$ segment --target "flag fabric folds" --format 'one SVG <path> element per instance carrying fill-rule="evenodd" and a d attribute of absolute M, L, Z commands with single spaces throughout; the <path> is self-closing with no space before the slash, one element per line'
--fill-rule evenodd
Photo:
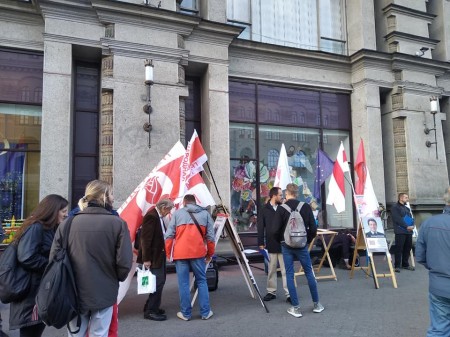
<path fill-rule="evenodd" d="M 141 225 L 144 216 L 150 208 L 155 206 L 158 201 L 163 198 L 169 198 L 172 200 L 179 200 L 182 171 L 182 162 L 185 157 L 186 150 L 179 140 L 150 173 L 137 187 L 118 210 L 120 217 L 126 221 L 130 233 L 131 241 L 134 242 L 137 230 Z M 192 166 L 186 166 L 191 171 L 183 174 L 189 178 L 189 185 L 182 197 L 186 194 L 194 194 L 198 205 L 205 207 L 215 204 L 214 200 L 198 171 L 197 163 L 192 171 Z M 135 271 L 133 267 L 126 281 L 121 283 L 119 288 L 118 303 L 122 300 L 128 290 L 130 283 Z M 199 150 L 200 156 L 193 156 L 193 162 L 199 163 L 204 159 L 198 159 L 204 155 Z"/>
<path fill-rule="evenodd" d="M 292 182 L 290 174 L 290 172 L 287 155 L 284 143 L 283 143 L 281 147 L 280 153 L 278 161 L 276 174 L 274 183 L 274 187 L 278 187 L 282 189 L 283 190 L 285 190 L 287 185 L 288 184 Z"/>
<path fill-rule="evenodd" d="M 368 168 L 366 164 L 365 153 L 363 140 L 361 139 L 358 151 L 357 156 L 355 167 L 355 172 L 357 179 L 355 189 L 355 193 L 358 195 L 363 195 L 365 205 L 365 209 L 366 215 L 373 215 L 378 209 L 378 202 L 374 190 L 370 175 Z"/>
<path fill-rule="evenodd" d="M 320 199 L 321 186 L 330 175 L 332 175 L 334 162 L 330 159 L 326 153 L 319 149 L 318 150 L 316 161 L 315 181 L 314 184 L 314 192 L 313 194 L 316 199 Z"/>
<path fill-rule="evenodd" d="M 334 162 L 333 170 L 330 181 L 328 194 L 326 202 L 329 205 L 334 205 L 338 213 L 345 211 L 345 186 L 344 173 L 349 172 L 349 168 L 347 158 L 342 141 L 340 146 L 335 163 Z"/>
<path fill-rule="evenodd" d="M 203 170 L 203 165 L 207 160 L 206 152 L 204 150 L 197 133 L 195 129 L 192 136 L 187 146 L 186 151 L 182 159 L 180 169 L 180 186 L 178 198 L 182 198 L 189 189 L 190 185 L 190 181 L 192 177 Z"/>

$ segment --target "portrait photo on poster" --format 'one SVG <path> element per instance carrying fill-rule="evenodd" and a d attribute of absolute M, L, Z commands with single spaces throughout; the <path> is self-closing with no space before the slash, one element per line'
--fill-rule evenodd
<path fill-rule="evenodd" d="M 387 243 L 381 218 L 379 217 L 363 217 L 362 221 L 368 249 L 375 252 L 383 252 L 387 250 Z"/>

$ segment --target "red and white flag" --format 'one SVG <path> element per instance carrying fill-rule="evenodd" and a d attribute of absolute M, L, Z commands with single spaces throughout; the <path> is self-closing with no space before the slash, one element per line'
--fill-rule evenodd
<path fill-rule="evenodd" d="M 180 172 L 181 172 L 180 179 L 180 186 L 178 198 L 182 198 L 190 188 L 190 181 L 192 177 L 203 170 L 203 164 L 207 162 L 207 156 L 204 150 L 197 133 L 195 129 L 192 136 L 187 146 L 186 151 L 182 159 L 181 163 Z"/>
<path fill-rule="evenodd" d="M 342 141 L 333 168 L 333 172 L 331 176 L 326 204 L 330 205 L 334 205 L 338 213 L 345 211 L 345 185 L 344 172 L 349 172 L 349 168 L 347 159 L 343 144 Z"/>
<path fill-rule="evenodd" d="M 276 174 L 274 183 L 274 187 L 278 187 L 282 189 L 283 190 L 285 190 L 287 185 L 288 184 L 292 182 L 290 174 L 290 172 L 287 155 L 284 143 L 283 143 L 281 147 L 280 153 L 278 161 Z"/>
<path fill-rule="evenodd" d="M 127 199 L 118 211 L 120 217 L 126 221 L 130 232 L 131 241 L 134 242 L 137 229 L 140 227 L 144 216 L 150 208 L 155 206 L 158 201 L 163 198 L 169 198 L 174 201 L 178 196 L 180 189 L 181 163 L 186 151 L 181 142 L 177 142 L 169 152 L 139 185 Z M 197 173 L 190 178 L 190 186 L 186 193 L 193 194 L 196 198 L 197 204 L 204 207 L 215 204 L 213 197 L 207 188 L 201 176 Z M 122 300 L 129 288 L 131 280 L 136 269 L 134 265 L 127 279 L 119 285 L 118 304 Z"/>
<path fill-rule="evenodd" d="M 373 216 L 374 212 L 378 210 L 378 203 L 373 187 L 368 168 L 366 164 L 364 145 L 363 140 L 361 139 L 358 151 L 357 156 L 355 167 L 355 171 L 357 178 L 355 189 L 355 194 L 364 196 L 364 214 L 361 216 Z"/>

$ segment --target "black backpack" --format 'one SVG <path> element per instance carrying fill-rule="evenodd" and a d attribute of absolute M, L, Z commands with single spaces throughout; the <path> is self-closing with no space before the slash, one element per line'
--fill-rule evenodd
<path fill-rule="evenodd" d="M 68 238 L 72 221 L 75 216 L 68 218 L 63 234 L 61 232 L 62 245 L 61 249 L 54 254 L 53 258 L 45 269 L 38 291 L 36 298 L 36 302 L 39 318 L 47 325 L 60 329 L 66 325 L 70 333 L 78 333 L 81 323 L 81 318 L 78 311 L 78 298 L 77 289 L 69 256 L 67 252 Z M 78 316 L 77 327 L 78 331 L 70 331 L 69 322 Z"/>

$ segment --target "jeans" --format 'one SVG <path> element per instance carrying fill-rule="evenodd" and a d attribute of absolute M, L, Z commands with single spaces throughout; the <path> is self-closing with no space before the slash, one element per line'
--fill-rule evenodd
<path fill-rule="evenodd" d="M 80 314 L 81 318 L 81 324 L 79 332 L 75 334 L 71 334 L 68 330 L 68 337 L 85 337 L 87 332 L 89 332 L 89 336 L 107 337 L 109 329 L 111 322 L 113 311 L 113 306 L 112 306 L 96 311 L 90 311 L 85 314 Z M 71 321 L 69 322 L 69 326 L 72 331 L 76 330 L 77 320 L 77 316 Z"/>
<path fill-rule="evenodd" d="M 209 294 L 206 278 L 206 271 L 207 265 L 205 262 L 205 258 L 202 258 L 175 260 L 176 271 L 178 280 L 178 284 L 180 301 L 181 312 L 185 318 L 192 318 L 192 310 L 190 294 L 190 286 L 189 281 L 190 273 L 190 269 L 193 271 L 196 281 L 198 289 L 198 300 L 200 308 L 200 313 L 202 317 L 206 317 L 210 313 Z"/>
<path fill-rule="evenodd" d="M 430 311 L 430 326 L 427 332 L 427 337 L 448 336 L 450 335 L 450 299 L 429 293 Z"/>
<path fill-rule="evenodd" d="M 299 301 L 295 285 L 294 278 L 294 258 L 297 258 L 300 262 L 302 266 L 307 279 L 309 288 L 313 302 L 319 302 L 319 297 L 317 288 L 317 284 L 311 262 L 310 256 L 307 245 L 305 248 L 297 249 L 288 247 L 286 244 L 282 243 L 282 251 L 286 272 L 287 285 L 292 304 L 295 308 L 299 306 Z"/>

